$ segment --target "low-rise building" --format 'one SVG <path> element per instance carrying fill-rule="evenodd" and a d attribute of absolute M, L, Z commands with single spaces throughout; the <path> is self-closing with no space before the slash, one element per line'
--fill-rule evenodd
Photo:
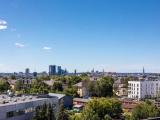
<path fill-rule="evenodd" d="M 79 105 L 86 106 L 84 105 L 90 101 L 90 99 L 88 99 L 78 98 L 74 98 L 73 100 L 73 104 L 75 105 Z"/>
<path fill-rule="evenodd" d="M 56 96 L 57 97 L 59 101 L 58 100 L 59 104 L 62 102 L 63 102 L 65 108 L 70 109 L 73 107 L 73 97 L 72 96 L 68 96 L 64 94 L 50 93 L 49 92 L 49 96 L 54 96 L 52 97 Z"/>
<path fill-rule="evenodd" d="M 57 112 L 59 108 L 59 98 L 56 96 L 45 95 L 39 96 L 24 96 L 16 97 L 18 96 L 10 97 L 7 95 L 0 95 L 0 120 L 32 120 L 33 116 L 35 112 L 36 107 L 41 106 L 43 106 L 45 104 L 50 104 L 52 105 L 55 112 Z"/>
<path fill-rule="evenodd" d="M 114 87 L 114 91 L 116 95 L 121 97 L 129 95 L 128 94 L 128 87 L 127 89 L 128 86 L 124 83 L 123 79 L 122 81 L 120 77 L 118 80 L 114 82 L 113 87 Z"/>
<path fill-rule="evenodd" d="M 131 99 L 126 98 L 121 100 L 120 100 L 122 104 L 122 107 L 125 112 L 130 112 L 141 102 Z"/>

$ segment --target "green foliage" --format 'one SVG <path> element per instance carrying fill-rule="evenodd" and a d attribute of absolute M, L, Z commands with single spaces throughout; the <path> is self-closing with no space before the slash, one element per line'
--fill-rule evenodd
<path fill-rule="evenodd" d="M 63 102 L 61 102 L 59 110 L 57 114 L 57 119 L 55 120 L 69 120 L 69 116 L 67 112 L 64 108 L 64 106 Z"/>
<path fill-rule="evenodd" d="M 144 103 L 142 103 L 140 104 L 135 107 L 132 112 L 132 119 L 134 120 L 147 119 L 149 117 L 159 117 L 160 116 L 160 112 L 156 106 L 152 103 L 148 101 Z"/>
<path fill-rule="evenodd" d="M 113 96 L 113 82 L 114 82 L 113 78 L 109 77 L 104 77 L 94 83 L 92 82 L 93 83 L 90 82 L 88 86 L 89 91 L 90 95 L 90 96 L 97 97 L 109 97 Z"/>
<path fill-rule="evenodd" d="M 40 106 L 36 108 L 35 116 L 34 116 L 33 120 L 56 120 L 55 117 L 53 109 L 54 108 L 50 105 L 52 104 L 44 104 L 44 105 L 40 107 Z"/>
<path fill-rule="evenodd" d="M 52 90 L 55 91 L 63 91 L 63 87 L 61 82 L 54 82 L 53 87 L 52 85 Z"/>
<path fill-rule="evenodd" d="M 42 81 L 36 80 L 32 83 L 30 91 L 30 93 L 37 94 L 47 94 L 49 91 L 49 86 Z"/>
<path fill-rule="evenodd" d="M 70 115 L 70 120 L 83 120 L 81 114 L 81 113 L 78 114 Z"/>
<path fill-rule="evenodd" d="M 90 81 L 88 84 L 88 89 L 90 97 L 91 96 L 97 96 L 96 91 L 96 87 L 94 82 Z"/>
<path fill-rule="evenodd" d="M 73 88 L 69 88 L 65 89 L 64 93 L 69 96 L 78 97 L 79 97 L 77 93 L 77 89 L 72 87 Z"/>
<path fill-rule="evenodd" d="M 9 88 L 10 90 L 10 86 L 9 84 L 6 80 L 2 80 L 1 78 L 0 83 L 0 92 L 3 92 L 8 90 Z"/>
<path fill-rule="evenodd" d="M 87 73 L 83 73 L 79 76 L 82 77 L 88 77 L 88 74 Z"/>
<path fill-rule="evenodd" d="M 96 88 L 97 86 L 96 90 L 97 88 L 97 93 L 98 97 L 104 97 L 109 96 L 110 98 L 113 94 L 113 79 L 109 77 L 105 77 L 101 79 L 97 82 L 97 84 Z"/>
<path fill-rule="evenodd" d="M 85 107 L 84 111 L 82 112 L 82 116 L 83 120 L 110 120 L 116 118 L 120 118 L 122 112 L 121 103 L 116 99 L 98 98 L 100 99 L 95 99 L 89 102 Z"/>
<path fill-rule="evenodd" d="M 17 80 L 15 86 L 15 90 L 17 91 L 21 91 L 23 86 L 23 84 L 21 80 Z"/>
<path fill-rule="evenodd" d="M 124 114 L 125 120 L 132 120 L 132 115 L 130 113 L 126 113 Z"/>
<path fill-rule="evenodd" d="M 82 81 L 82 78 L 78 76 L 69 76 L 71 77 L 67 77 L 67 82 L 66 80 L 68 87 L 71 87 L 75 84 Z"/>

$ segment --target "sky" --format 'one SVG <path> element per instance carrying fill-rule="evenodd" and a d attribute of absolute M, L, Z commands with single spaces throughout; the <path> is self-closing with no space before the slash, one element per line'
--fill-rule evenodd
<path fill-rule="evenodd" d="M 90 71 L 94 68 L 96 70 L 102 71 L 103 69 L 107 72 L 142 72 L 143 65 L 147 72 L 160 72 L 160 4 L 160 0 L 0 0 L 0 72 L 17 72 L 24 71 L 24 69 L 29 67 L 32 72 L 48 71 L 48 65 L 53 64 L 62 66 L 62 68 L 67 68 L 71 73 L 75 68 L 79 72 L 86 71 Z"/>

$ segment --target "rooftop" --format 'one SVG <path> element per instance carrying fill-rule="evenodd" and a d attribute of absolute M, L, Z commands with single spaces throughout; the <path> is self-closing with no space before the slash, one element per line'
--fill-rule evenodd
<path fill-rule="evenodd" d="M 61 94 L 53 93 L 49 93 L 49 96 L 59 97 L 57 98 L 60 99 L 66 96 L 65 94 Z"/>
<path fill-rule="evenodd" d="M 73 101 L 77 101 L 81 102 L 86 103 L 90 101 L 90 99 L 77 98 L 74 98 Z"/>
<path fill-rule="evenodd" d="M 0 107 L 3 106 L 15 104 L 29 102 L 33 102 L 34 101 L 48 99 L 46 98 L 41 98 L 37 96 L 30 96 L 32 95 L 28 96 L 24 96 L 24 95 L 19 97 L 15 96 L 14 97 L 10 97 L 7 95 L 4 94 L 0 95 Z"/>
<path fill-rule="evenodd" d="M 80 82 L 74 85 L 76 87 L 82 87 L 82 82 Z"/>

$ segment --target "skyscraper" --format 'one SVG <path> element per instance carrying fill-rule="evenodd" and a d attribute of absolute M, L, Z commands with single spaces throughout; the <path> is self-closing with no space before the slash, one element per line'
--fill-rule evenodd
<path fill-rule="evenodd" d="M 33 76 L 36 77 L 37 77 L 37 72 L 33 72 Z"/>
<path fill-rule="evenodd" d="M 28 75 L 29 75 L 30 71 L 30 69 L 28 68 L 25 69 L 25 74 Z"/>
<path fill-rule="evenodd" d="M 56 65 L 49 65 L 49 75 L 56 75 Z"/>
<path fill-rule="evenodd" d="M 61 75 L 62 73 L 62 71 L 61 66 L 56 67 L 58 68 L 58 75 Z"/>

